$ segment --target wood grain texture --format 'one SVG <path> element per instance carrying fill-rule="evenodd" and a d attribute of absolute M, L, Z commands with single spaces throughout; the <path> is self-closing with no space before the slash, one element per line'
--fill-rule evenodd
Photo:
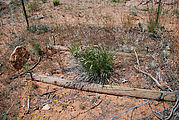
<path fill-rule="evenodd" d="M 159 97 L 162 93 L 162 95 L 161 99 L 163 100 L 170 101 L 175 101 L 176 99 L 175 94 L 170 94 L 170 92 L 164 91 L 149 90 L 145 89 L 133 88 L 118 86 L 106 85 L 92 84 L 85 82 L 79 82 L 79 83 L 71 81 L 72 80 L 67 80 L 56 77 L 33 74 L 33 79 L 40 82 L 43 82 L 56 85 L 62 87 L 66 88 L 82 90 L 84 91 L 100 93 L 105 94 L 120 96 L 127 96 L 139 98 L 144 98 L 151 99 Z M 29 74 L 26 78 L 28 80 L 32 79 L 31 78 Z M 170 95 L 165 96 L 163 95 L 168 94 Z"/>

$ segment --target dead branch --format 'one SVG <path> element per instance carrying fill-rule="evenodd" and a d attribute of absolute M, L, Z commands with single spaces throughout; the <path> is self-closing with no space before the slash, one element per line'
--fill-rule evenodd
<path fill-rule="evenodd" d="M 142 71 L 142 70 L 138 68 L 134 65 L 134 68 L 140 72 L 141 72 L 146 75 L 147 75 L 156 83 L 157 87 L 161 89 L 161 90 L 165 90 L 160 84 L 157 79 L 156 79 L 150 74 L 144 71 Z"/>
<path fill-rule="evenodd" d="M 73 89 L 77 89 L 82 88 L 80 90 L 86 91 L 89 92 L 93 92 L 97 93 L 113 95 L 120 96 L 128 96 L 140 98 L 145 98 L 150 99 L 155 98 L 162 94 L 163 94 L 161 98 L 162 100 L 171 101 L 175 101 L 176 99 L 175 95 L 172 94 L 165 96 L 164 95 L 172 92 L 163 91 L 149 90 L 143 89 L 133 88 L 118 86 L 106 85 L 92 84 L 85 82 L 80 82 L 74 83 L 73 81 L 69 80 L 62 79 L 57 77 L 33 74 L 34 81 L 35 80 L 41 82 L 57 85 L 61 87 Z M 31 80 L 31 78 L 28 74 L 26 77 L 27 80 Z"/>
<path fill-rule="evenodd" d="M 8 79 L 12 80 L 22 76 L 29 72 L 30 70 L 30 72 L 40 63 L 41 59 L 41 57 L 39 57 L 38 61 L 27 71 L 20 74 L 14 75 L 8 78 Z"/>

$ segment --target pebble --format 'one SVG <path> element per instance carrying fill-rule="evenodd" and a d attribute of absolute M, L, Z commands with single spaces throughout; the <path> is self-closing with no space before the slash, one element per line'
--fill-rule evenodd
<path fill-rule="evenodd" d="M 43 106 L 42 110 L 49 110 L 50 108 L 51 107 L 47 104 L 44 106 Z"/>

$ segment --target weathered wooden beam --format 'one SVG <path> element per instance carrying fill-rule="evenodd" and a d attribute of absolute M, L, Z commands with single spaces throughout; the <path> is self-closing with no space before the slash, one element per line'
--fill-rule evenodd
<path fill-rule="evenodd" d="M 161 95 L 162 95 L 161 98 L 162 100 L 171 101 L 175 101 L 176 99 L 175 94 L 170 94 L 170 92 L 164 91 L 149 90 L 145 89 L 133 88 L 119 86 L 105 85 L 94 84 L 90 84 L 86 82 L 81 82 L 77 83 L 73 81 L 69 80 L 62 79 L 57 77 L 33 74 L 33 79 L 40 82 L 43 82 L 56 85 L 62 87 L 73 89 L 83 90 L 84 91 L 100 93 L 105 94 L 120 96 L 129 96 L 139 98 L 144 98 L 151 99 L 159 97 Z M 28 80 L 32 79 L 31 78 L 29 74 L 26 78 Z M 165 94 L 168 94 L 166 97 Z"/>

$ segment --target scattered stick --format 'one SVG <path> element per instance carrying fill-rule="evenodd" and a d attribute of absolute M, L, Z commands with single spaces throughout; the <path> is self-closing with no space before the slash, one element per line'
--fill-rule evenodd
<path fill-rule="evenodd" d="M 58 90 L 54 90 L 54 91 L 47 92 L 39 96 L 41 96 L 41 97 L 45 95 L 51 94 L 57 91 Z"/>
<path fill-rule="evenodd" d="M 132 110 L 131 116 L 131 120 L 133 120 L 133 115 L 134 111 L 138 108 L 136 108 Z"/>
<path fill-rule="evenodd" d="M 146 1 L 141 1 L 138 5 L 138 6 L 141 5 L 145 5 L 149 3 L 150 2 L 152 1 L 150 0 Z M 145 2 L 145 3 L 144 4 L 144 2 Z"/>
<path fill-rule="evenodd" d="M 135 57 L 136 56 L 137 63 L 140 67 L 140 65 L 137 53 L 134 48 Z"/>
<path fill-rule="evenodd" d="M 179 107 L 178 104 L 179 106 L 179 96 L 177 96 L 177 100 L 175 104 L 172 108 L 170 115 L 166 118 L 166 120 L 170 120 L 175 112 Z"/>
<path fill-rule="evenodd" d="M 93 106 L 87 110 L 83 111 L 84 112 L 79 112 L 74 118 L 78 117 L 80 114 L 83 114 L 95 108 L 101 104 L 102 103 L 102 99 L 99 103 Z"/>
<path fill-rule="evenodd" d="M 161 114 L 160 113 L 158 113 L 154 110 L 153 109 L 151 103 L 148 104 L 151 109 L 153 113 L 157 113 L 153 115 L 155 115 L 159 120 L 162 120 L 161 116 L 160 118 Z M 159 114 L 160 116 L 157 115 Z"/>
<path fill-rule="evenodd" d="M 171 3 L 163 3 L 167 5 L 172 5 L 179 4 L 179 2 L 177 0 Z"/>
<path fill-rule="evenodd" d="M 7 115 L 11 109 L 14 105 L 14 101 L 6 113 Z"/>
<path fill-rule="evenodd" d="M 157 87 L 161 89 L 161 90 L 165 90 L 160 84 L 157 79 L 156 79 L 150 74 L 146 72 L 141 70 L 142 69 L 137 68 L 134 64 L 134 68 L 140 72 L 141 72 L 146 75 L 148 75 L 151 79 L 152 77 L 152 80 L 156 83 Z"/>
<path fill-rule="evenodd" d="M 31 97 L 29 96 L 28 95 L 27 107 L 27 109 L 25 113 L 28 114 L 29 113 L 30 105 L 30 101 Z"/>
<path fill-rule="evenodd" d="M 96 107 L 98 106 L 102 103 L 102 99 L 99 103 L 93 106 L 86 111 L 88 111 L 95 108 Z"/>

